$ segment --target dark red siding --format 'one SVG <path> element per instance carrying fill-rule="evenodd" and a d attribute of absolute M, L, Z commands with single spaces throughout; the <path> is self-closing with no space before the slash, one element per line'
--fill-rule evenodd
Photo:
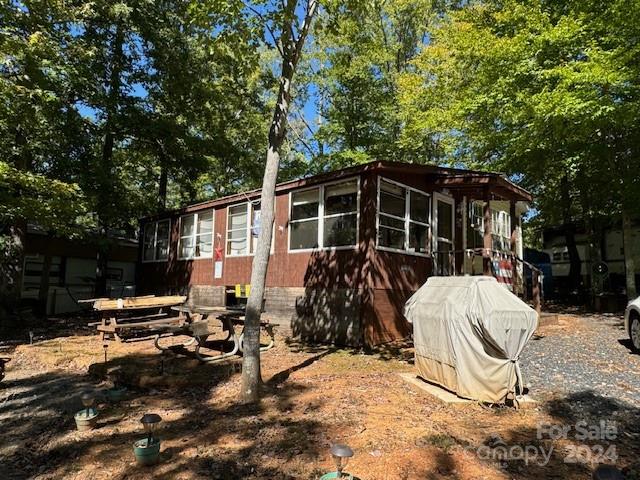
<path fill-rule="evenodd" d="M 494 184 L 503 196 L 508 194 L 517 199 L 527 199 L 527 194 L 494 174 L 468 174 L 432 167 L 379 162 L 374 164 L 280 185 L 277 190 L 273 253 L 270 259 L 267 277 L 267 287 L 292 290 L 278 295 L 296 295 L 322 291 L 326 297 L 310 295 L 314 298 L 344 299 L 346 291 L 355 292 L 357 309 L 342 311 L 360 324 L 360 334 L 365 344 L 373 345 L 403 337 L 409 333 L 410 327 L 402 315 L 402 308 L 408 297 L 420 287 L 433 272 L 433 262 L 430 257 L 376 250 L 376 210 L 378 177 L 384 177 L 428 193 L 436 191 L 447 193 L 455 199 L 455 250 L 462 250 L 462 199 L 471 192 L 486 191 Z M 226 198 L 188 207 L 172 214 L 172 233 L 169 261 L 139 264 L 138 277 L 139 291 L 149 293 L 185 291 L 189 286 L 200 285 L 219 287 L 250 283 L 252 256 L 228 257 L 225 252 L 227 207 L 245 200 L 243 195 Z M 346 250 L 330 249 L 288 253 L 289 192 L 325 181 L 352 178 L 360 178 L 360 209 L 359 240 L 356 248 Z M 186 261 L 177 259 L 179 216 L 183 213 L 215 208 L 214 235 L 215 246 L 222 249 L 223 278 L 214 279 L 214 259 L 201 259 Z M 329 322 L 335 319 L 333 306 L 324 312 Z M 260 192 L 248 192 L 250 199 L 257 199 Z M 457 177 L 449 182 L 445 181 L 450 176 Z"/>

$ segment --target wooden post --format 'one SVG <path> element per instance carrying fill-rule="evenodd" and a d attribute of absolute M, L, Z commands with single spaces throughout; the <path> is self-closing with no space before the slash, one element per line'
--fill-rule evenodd
<path fill-rule="evenodd" d="M 491 261 L 492 241 L 492 221 L 490 205 L 490 197 L 488 189 L 484 192 L 484 221 L 483 244 L 483 274 L 490 276 L 492 275 Z"/>
<path fill-rule="evenodd" d="M 520 285 L 518 278 L 517 251 L 517 230 L 518 222 L 516 210 L 516 202 L 510 199 L 510 222 L 511 226 L 510 239 L 511 261 L 512 271 L 512 277 L 513 293 L 518 295 L 518 289 Z"/>

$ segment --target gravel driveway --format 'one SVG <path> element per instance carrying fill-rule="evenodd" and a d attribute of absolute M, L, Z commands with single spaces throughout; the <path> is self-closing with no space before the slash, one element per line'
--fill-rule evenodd
<path fill-rule="evenodd" d="M 591 392 L 599 396 L 615 399 L 634 407 L 640 407 L 640 355 L 631 353 L 628 344 L 628 336 L 624 331 L 622 317 L 607 315 L 559 315 L 557 323 L 541 327 L 526 347 L 521 358 L 521 366 L 526 384 L 530 384 L 532 397 L 543 397 L 554 394 L 569 395 Z"/>

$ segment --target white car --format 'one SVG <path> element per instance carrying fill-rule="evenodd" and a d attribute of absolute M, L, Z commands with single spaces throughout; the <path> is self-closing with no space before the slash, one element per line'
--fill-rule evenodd
<path fill-rule="evenodd" d="M 629 335 L 631 340 L 632 346 L 635 351 L 640 351 L 640 296 L 628 304 L 625 313 L 625 330 Z"/>

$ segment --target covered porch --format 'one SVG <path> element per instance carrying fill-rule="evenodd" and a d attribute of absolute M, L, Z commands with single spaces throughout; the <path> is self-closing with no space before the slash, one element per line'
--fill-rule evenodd
<path fill-rule="evenodd" d="M 473 173 L 445 176 L 435 182 L 444 194 L 434 194 L 434 275 L 486 275 L 493 276 L 515 294 L 526 300 L 531 300 L 536 310 L 540 311 L 542 293 L 540 287 L 542 279 L 540 270 L 523 259 L 524 246 L 522 232 L 522 218 L 529 209 L 532 196 L 500 175 L 480 175 Z M 451 230 L 448 226 L 447 219 L 451 208 L 456 208 L 457 212 L 451 212 Z"/>

